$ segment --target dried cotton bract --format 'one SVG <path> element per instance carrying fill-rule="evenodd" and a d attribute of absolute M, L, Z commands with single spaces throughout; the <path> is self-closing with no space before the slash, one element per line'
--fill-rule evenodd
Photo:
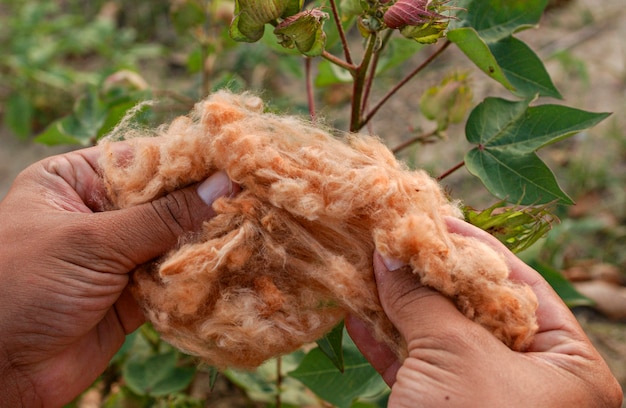
<path fill-rule="evenodd" d="M 252 368 L 272 357 L 289 352 L 324 335 L 349 312 L 374 325 L 375 336 L 389 345 L 401 357 L 406 354 L 404 342 L 385 316 L 379 303 L 372 268 L 373 249 L 410 264 L 416 279 L 450 297 L 464 314 L 482 325 L 514 350 L 527 348 L 536 329 L 536 298 L 528 287 L 508 280 L 508 269 L 502 258 L 486 245 L 474 239 L 447 232 L 442 216 L 459 216 L 458 208 L 448 201 L 437 183 L 422 171 L 408 171 L 378 139 L 351 135 L 346 143 L 299 119 L 264 113 L 259 97 L 218 92 L 197 105 L 190 117 L 181 117 L 158 132 L 158 143 L 132 131 L 125 135 L 134 152 L 121 158 L 111 143 L 104 141 L 108 152 L 100 163 L 111 200 L 119 209 L 150 201 L 170 191 L 201 180 L 222 168 L 243 190 L 233 198 L 222 198 L 213 203 L 217 216 L 204 224 L 201 234 L 192 237 L 158 261 L 135 270 L 131 289 L 149 319 L 168 342 L 219 367 Z"/>

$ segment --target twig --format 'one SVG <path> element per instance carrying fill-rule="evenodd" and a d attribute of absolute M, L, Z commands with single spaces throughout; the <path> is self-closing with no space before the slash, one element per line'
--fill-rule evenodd
<path fill-rule="evenodd" d="M 437 134 L 438 129 L 435 129 L 431 131 L 414 137 L 400 144 L 391 150 L 395 154 L 401 151 L 411 145 L 417 142 L 421 141 L 425 141 L 429 138 Z"/>
<path fill-rule="evenodd" d="M 373 107 L 371 111 L 366 115 L 361 124 L 361 127 L 368 123 L 372 118 L 378 111 L 398 90 L 412 79 L 416 75 L 420 72 L 427 66 L 445 50 L 451 43 L 450 41 L 446 40 L 442 46 L 420 65 L 410 73 L 406 76 L 395 86 L 379 101 L 377 105 Z"/>
<path fill-rule="evenodd" d="M 341 21 L 337 6 L 335 0 L 330 0 L 330 3 L 334 20 L 340 37 L 344 52 L 345 59 L 348 64 L 353 64 L 352 58 L 346 36 Z"/>
<path fill-rule="evenodd" d="M 357 68 L 354 64 L 346 62 L 337 57 L 325 50 L 324 50 L 321 56 L 331 62 L 347 70 L 352 74 L 354 73 L 354 72 Z"/>
<path fill-rule="evenodd" d="M 277 388 L 276 401 L 276 408 L 281 408 L 281 397 L 282 375 L 281 369 L 282 363 L 282 357 L 278 356 L 276 360 L 277 368 L 276 367 L 277 373 L 276 384 Z"/>
<path fill-rule="evenodd" d="M 435 179 L 438 181 L 440 181 L 452 174 L 465 165 L 465 163 L 466 162 L 462 161 L 457 164 L 440 175 Z"/>

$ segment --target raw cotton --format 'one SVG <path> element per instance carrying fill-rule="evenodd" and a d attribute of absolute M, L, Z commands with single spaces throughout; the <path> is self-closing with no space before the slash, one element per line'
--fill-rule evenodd
<path fill-rule="evenodd" d="M 204 223 L 201 234 L 190 237 L 161 259 L 135 270 L 131 289 L 149 319 L 167 342 L 218 367 L 254 368 L 269 358 L 287 353 L 321 337 L 350 313 L 373 325 L 375 337 L 387 344 L 401 357 L 406 355 L 406 344 L 382 311 L 373 275 L 372 258 L 375 247 L 385 255 L 406 262 L 420 281 L 449 297 L 466 316 L 479 323 L 514 350 L 524 350 L 530 343 L 537 328 L 535 317 L 537 301 L 529 287 L 509 280 L 506 263 L 494 250 L 474 239 L 447 232 L 443 216 L 460 216 L 459 207 L 447 199 L 437 182 L 422 171 L 409 171 L 378 139 L 354 134 L 342 141 L 316 126 L 296 118 L 265 113 L 259 97 L 219 92 L 198 104 L 189 116 L 179 117 L 168 126 L 149 133 L 129 131 L 123 135 L 133 152 L 120 156 L 107 139 L 101 167 L 110 198 L 118 209 L 148 202 L 171 191 L 202 180 L 220 169 L 243 188 L 237 196 L 219 199 L 212 205 L 218 216 Z M 157 142 L 147 136 L 160 136 Z"/>

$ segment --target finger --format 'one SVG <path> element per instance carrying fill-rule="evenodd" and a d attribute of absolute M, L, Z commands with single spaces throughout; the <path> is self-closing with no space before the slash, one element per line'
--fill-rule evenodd
<path fill-rule="evenodd" d="M 498 240 L 487 232 L 464 221 L 450 217 L 446 217 L 446 223 L 450 232 L 477 239 L 488 245 L 496 251 L 503 255 L 510 269 L 510 279 L 523 282 L 529 285 L 538 298 L 539 302 L 536 314 L 539 326 L 539 333 L 555 330 L 566 330 L 571 333 L 580 333 L 579 326 L 572 314 L 559 296 L 537 271 L 527 265 Z M 532 348 L 536 350 L 539 348 L 543 350 L 550 348 L 548 344 L 541 344 L 536 341 Z"/>
<path fill-rule="evenodd" d="M 98 225 L 94 228 L 101 228 L 103 236 L 99 239 L 104 241 L 109 250 L 126 257 L 130 262 L 129 269 L 153 259 L 163 254 L 174 247 L 182 237 L 190 233 L 200 230 L 203 222 L 216 215 L 211 206 L 217 198 L 234 194 L 238 191 L 239 187 L 229 179 L 225 172 L 217 172 L 200 184 L 176 191 L 152 202 L 125 209 L 95 214 L 98 218 Z"/>
<path fill-rule="evenodd" d="M 403 337 L 410 348 L 412 341 L 427 338 L 435 339 L 445 337 L 450 330 L 463 330 L 467 325 L 473 323 L 462 315 L 451 301 L 439 293 L 421 284 L 419 278 L 407 267 L 403 266 L 392 260 L 384 260 L 378 252 L 374 255 L 374 270 L 380 301 L 386 314 Z"/>
<path fill-rule="evenodd" d="M 349 334 L 361 352 L 365 357 L 382 377 L 386 383 L 390 386 L 394 384 L 396 380 L 397 370 L 401 367 L 401 363 L 393 351 L 386 345 L 377 341 L 373 336 L 372 328 L 361 320 L 351 315 L 345 318 L 345 325 Z"/>
<path fill-rule="evenodd" d="M 129 334 L 134 331 L 146 321 L 144 314 L 137 302 L 131 293 L 129 288 L 126 287 L 114 305 L 115 311 L 125 334 Z"/>

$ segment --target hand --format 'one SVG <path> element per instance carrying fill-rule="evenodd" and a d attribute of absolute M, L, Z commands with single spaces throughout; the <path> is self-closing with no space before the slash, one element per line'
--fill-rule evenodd
<path fill-rule="evenodd" d="M 518 407 L 620 407 L 623 395 L 620 386 L 567 307 L 541 276 L 521 261 L 493 237 L 481 230 L 451 217 L 447 221 L 449 231 L 481 240 L 503 254 L 511 269 L 511 279 L 528 283 L 539 298 L 538 318 L 539 330 L 530 349 L 524 353 L 511 351 L 490 333 L 461 314 L 449 299 L 430 289 L 420 285 L 412 274 L 393 261 L 384 261 L 379 254 L 375 255 L 374 266 L 379 295 L 383 308 L 408 345 L 408 358 L 399 362 L 390 349 L 374 340 L 364 323 L 352 317 L 346 320 L 348 331 L 359 348 L 392 388 L 388 407 Z"/>
<path fill-rule="evenodd" d="M 33 165 L 19 175 L 7 196 L 0 204 L 0 391 L 3 406 L 61 406 L 76 397 L 103 372 L 111 358 L 123 343 L 125 335 L 136 329 L 144 320 L 142 313 L 126 289 L 129 279 L 128 272 L 174 247 L 181 236 L 198 230 L 203 221 L 214 215 L 210 205 L 217 197 L 233 191 L 234 186 L 223 172 L 216 173 L 203 183 L 174 192 L 153 202 L 122 210 L 103 211 L 107 202 L 102 180 L 98 175 L 97 164 L 101 149 L 96 147 L 46 159 Z"/>

